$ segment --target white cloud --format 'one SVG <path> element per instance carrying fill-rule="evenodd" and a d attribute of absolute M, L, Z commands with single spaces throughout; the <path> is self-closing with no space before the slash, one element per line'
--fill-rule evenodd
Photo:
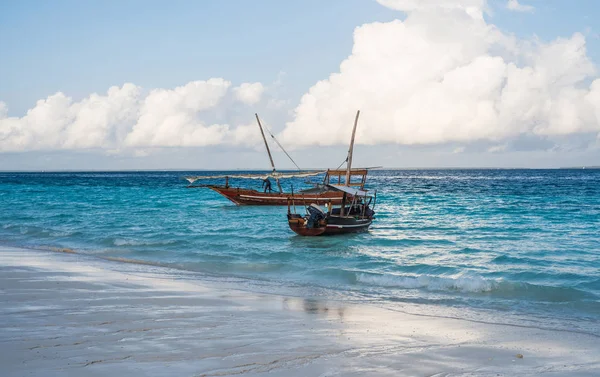
<path fill-rule="evenodd" d="M 199 119 L 198 115 L 204 111 L 215 107 L 226 94 L 231 83 L 222 79 L 211 79 L 207 81 L 195 81 L 171 90 L 161 89 L 155 89 L 146 97 L 141 106 L 138 121 L 125 139 L 125 144 L 130 147 L 163 146 L 173 147 L 180 146 L 202 146 L 220 144 L 223 140 L 224 135 L 228 130 L 228 125 L 215 124 L 207 125 Z"/>
<path fill-rule="evenodd" d="M 462 11 L 474 18 L 483 18 L 483 12 L 487 10 L 486 0 L 413 0 L 377 0 L 378 3 L 389 8 L 406 12 L 425 11 L 429 12 L 442 10 L 443 11 Z"/>
<path fill-rule="evenodd" d="M 236 99 L 244 103 L 249 105 L 253 105 L 259 102 L 264 91 L 264 87 L 259 81 L 254 83 L 244 83 L 237 87 L 233 89 Z"/>
<path fill-rule="evenodd" d="M 126 84 L 121 87 L 111 87 L 105 95 L 92 94 L 87 98 L 75 104 L 71 98 L 60 92 L 38 101 L 35 107 L 29 110 L 25 116 L 20 118 L 7 116 L 6 106 L 4 106 L 4 112 L 0 111 L 0 148 L 4 151 L 93 148 L 108 148 L 113 147 L 119 142 L 118 138 L 123 136 L 124 129 L 131 125 L 136 116 L 136 111 L 141 89 L 132 84 Z"/>
<path fill-rule="evenodd" d="M 267 103 L 267 108 L 275 110 L 276 109 L 280 109 L 285 107 L 288 106 L 290 101 L 288 100 L 277 99 L 273 98 L 274 99 L 269 99 Z"/>
<path fill-rule="evenodd" d="M 302 98 L 295 111 L 295 119 L 287 124 L 281 135 L 283 144 L 297 146 L 347 144 L 355 110 L 362 109 L 356 142 L 366 144 L 394 143 L 408 145 L 422 144 L 463 143 L 485 140 L 501 144 L 505 140 L 523 135 L 533 135 L 540 138 L 582 133 L 596 133 L 600 131 L 600 78 L 590 85 L 596 70 L 587 55 L 584 35 L 578 34 L 546 43 L 538 41 L 522 41 L 505 34 L 482 18 L 473 17 L 466 11 L 468 7 L 485 7 L 485 3 L 476 1 L 451 1 L 436 9 L 434 1 L 380 0 L 382 4 L 409 12 L 404 21 L 365 24 L 355 30 L 352 54 L 341 63 L 339 71 L 314 85 Z"/>
<path fill-rule="evenodd" d="M 507 7 L 510 10 L 520 12 L 533 12 L 535 8 L 532 6 L 527 5 L 523 5 L 518 2 L 518 0 L 508 0 Z"/>
<path fill-rule="evenodd" d="M 496 145 L 489 148 L 488 147 L 488 152 L 493 153 L 499 153 L 504 152 L 506 151 L 508 146 L 505 144 L 501 144 L 503 145 Z"/>
<path fill-rule="evenodd" d="M 238 126 L 235 130 L 231 131 L 229 135 L 229 142 L 234 145 L 253 146 L 260 146 L 263 142 L 261 137 L 260 132 L 256 123 L 251 124 L 243 125 Z"/>
<path fill-rule="evenodd" d="M 247 125 L 235 127 L 226 122 L 209 121 L 227 96 L 237 96 L 237 92 L 231 93 L 231 82 L 218 78 L 214 78 L 206 81 L 195 81 L 173 89 L 154 89 L 145 95 L 139 86 L 128 83 L 120 87 L 111 87 L 105 95 L 93 94 L 78 102 L 60 92 L 41 100 L 22 117 L 8 117 L 8 109 L 5 103 L 0 102 L 0 150 L 7 152 L 66 149 L 104 149 L 109 155 L 127 153 L 127 149 L 135 148 L 134 155 L 144 155 L 150 152 L 139 148 L 170 147 L 196 147 L 221 144 L 228 144 L 250 146 L 258 143 L 256 131 L 250 132 Z"/>
<path fill-rule="evenodd" d="M 8 115 L 8 108 L 6 104 L 4 102 L 0 101 L 0 119 L 5 119 Z"/>
<path fill-rule="evenodd" d="M 133 121 L 137 116 L 137 107 L 141 89 L 133 84 L 126 84 L 121 87 L 113 87 L 109 89 L 106 96 L 101 96 L 94 94 L 80 102 L 70 106 L 69 111 L 72 115 L 72 121 L 65 127 L 64 134 L 63 147 L 68 149 L 77 148 L 86 148 L 105 147 L 115 145 L 124 137 Z M 34 123 L 43 123 L 43 118 Z M 61 143 L 58 138 L 55 143 Z M 61 137 L 59 132 L 57 136 Z"/>
<path fill-rule="evenodd" d="M 378 0 L 381 4 L 408 13 L 404 21 L 365 24 L 355 30 L 352 54 L 341 63 L 339 71 L 314 85 L 302 98 L 279 140 L 286 146 L 297 146 L 347 144 L 356 109 L 362 109 L 357 138 L 358 144 L 391 144 L 414 145 L 456 143 L 456 155 L 470 149 L 473 142 L 484 141 L 488 145 L 512 147 L 511 139 L 525 138 L 531 146 L 548 145 L 530 140 L 554 140 L 574 135 L 600 134 L 600 79 L 595 79 L 596 70 L 586 54 L 586 38 L 581 34 L 548 42 L 518 39 L 501 31 L 481 17 L 487 6 L 486 0 Z M 109 154 L 145 154 L 162 147 L 198 147 L 214 145 L 257 146 L 262 142 L 254 124 L 244 116 L 242 122 L 228 115 L 238 107 L 251 114 L 248 108 L 262 101 L 265 88 L 262 83 L 244 83 L 236 87 L 222 77 L 203 81 L 194 81 L 177 88 L 145 90 L 131 83 L 76 101 L 60 92 L 41 100 L 22 117 L 9 117 L 6 104 L 0 102 L 0 150 L 4 152 L 63 149 L 102 149 Z M 276 98 L 268 98 L 260 104 L 273 113 L 287 104 Z M 281 84 L 281 74 L 277 82 L 269 87 L 269 92 Z"/>

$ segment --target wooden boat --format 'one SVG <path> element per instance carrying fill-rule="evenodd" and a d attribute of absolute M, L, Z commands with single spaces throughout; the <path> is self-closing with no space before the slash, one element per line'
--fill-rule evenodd
<path fill-rule="evenodd" d="M 293 198 L 297 204 L 307 205 L 314 203 L 323 205 L 329 203 L 342 204 L 343 193 L 330 187 L 330 183 L 341 183 L 344 176 L 348 179 L 348 173 L 347 169 L 342 170 L 338 169 L 318 171 L 304 171 L 300 169 L 296 172 L 288 173 L 280 173 L 276 169 L 259 117 L 255 114 L 257 121 L 269 158 L 273 170 L 269 173 L 255 174 L 225 175 L 211 176 L 189 176 L 183 177 L 190 183 L 187 188 L 208 188 L 220 194 L 237 205 L 286 205 L 289 198 Z M 281 186 L 281 179 L 295 178 L 315 176 L 325 174 L 322 183 L 314 184 L 313 187 L 295 192 L 284 192 Z M 270 178 L 274 179 L 277 185 L 277 192 L 262 192 L 255 189 L 229 186 L 229 179 L 248 179 L 265 180 Z M 365 185 L 368 168 L 350 170 L 349 185 L 362 189 Z M 204 185 L 193 185 L 197 180 L 220 179 L 225 179 L 225 185 L 208 184 Z M 271 136 L 293 163 L 298 166 L 271 134 Z"/>
<path fill-rule="evenodd" d="M 226 187 L 213 185 L 207 185 L 206 187 L 222 195 L 237 205 L 286 205 L 288 200 L 292 195 L 300 203 L 307 204 L 314 203 L 325 204 L 331 201 L 335 203 L 341 203 L 342 199 L 342 195 L 338 192 L 331 190 L 327 190 L 319 187 L 318 192 L 311 193 L 310 189 L 293 194 L 284 192 L 268 193 L 250 189 Z"/>
<path fill-rule="evenodd" d="M 325 184 L 330 190 L 342 193 L 342 200 L 338 207 L 333 207 L 337 204 L 332 201 L 327 203 L 327 211 L 323 210 L 318 203 L 312 203 L 306 207 L 306 215 L 302 216 L 295 211 L 296 204 L 294 196 L 288 199 L 288 224 L 291 230 L 302 236 L 313 236 L 363 232 L 368 230 L 374 218 L 374 208 L 376 200 L 376 193 L 372 197 L 362 188 L 352 187 L 351 174 L 352 154 L 357 123 L 360 112 L 357 111 L 348 155 L 345 184 Z M 291 211 L 294 206 L 294 212 Z"/>
<path fill-rule="evenodd" d="M 366 232 L 374 219 L 374 213 L 373 209 L 375 204 L 376 196 L 370 196 L 365 191 L 343 186 L 330 185 L 331 189 L 338 190 L 343 193 L 342 203 L 339 208 L 334 208 L 334 202 L 327 203 L 327 211 L 324 211 L 320 206 L 315 203 L 310 204 L 306 209 L 307 213 L 305 216 L 292 212 L 290 207 L 295 206 L 291 198 L 288 204 L 288 224 L 291 230 L 300 235 L 305 236 L 331 235 L 336 234 Z"/>
<path fill-rule="evenodd" d="M 220 194 L 237 205 L 286 205 L 289 198 L 293 198 L 297 204 L 308 205 L 312 203 L 316 203 L 320 205 L 324 205 L 328 203 L 341 204 L 343 195 L 340 191 L 332 189 L 329 184 L 340 180 L 340 175 L 346 172 L 341 170 L 326 170 L 326 171 L 299 173 L 276 173 L 258 174 L 228 175 L 189 177 L 191 183 L 199 179 L 225 179 L 225 185 L 190 185 L 189 188 L 208 188 Z M 229 179 L 254 179 L 263 180 L 267 178 L 274 178 L 277 182 L 282 179 L 299 178 L 319 175 L 324 173 L 324 178 L 322 183 L 316 184 L 313 187 L 294 192 L 262 192 L 254 189 L 238 187 L 233 187 L 229 185 Z M 356 169 L 351 172 L 351 177 L 357 177 L 356 182 L 351 183 L 356 187 L 363 188 L 366 180 L 368 169 Z"/>

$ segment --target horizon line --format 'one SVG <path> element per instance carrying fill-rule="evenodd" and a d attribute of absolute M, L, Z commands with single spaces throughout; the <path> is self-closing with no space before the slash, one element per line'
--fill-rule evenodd
<path fill-rule="evenodd" d="M 272 171 L 269 169 L 245 168 L 213 169 L 200 168 L 196 169 L 184 168 L 175 168 L 153 169 L 150 168 L 146 169 L 29 169 L 19 169 L 11 170 L 0 169 L 0 173 L 63 173 L 67 172 L 74 173 L 99 172 L 172 172 L 180 171 L 182 172 L 195 171 L 212 171 L 216 172 L 229 171 L 255 171 L 259 172 Z M 585 170 L 587 169 L 596 170 L 600 169 L 600 165 L 596 166 L 583 166 L 561 167 L 386 167 L 370 168 L 373 170 Z M 327 170 L 330 168 L 309 168 L 305 169 L 301 169 L 301 171 L 314 170 Z M 279 169 L 279 171 L 298 171 L 298 169 L 293 169 Z"/>

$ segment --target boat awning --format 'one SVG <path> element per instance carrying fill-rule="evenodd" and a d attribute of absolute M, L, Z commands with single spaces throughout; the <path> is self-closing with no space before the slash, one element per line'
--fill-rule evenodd
<path fill-rule="evenodd" d="M 323 174 L 327 171 L 308 171 L 304 172 L 300 172 L 290 173 L 281 173 L 277 172 L 254 174 L 244 174 L 220 175 L 198 176 L 188 176 L 182 177 L 192 184 L 197 180 L 208 179 L 236 178 L 249 179 L 259 179 L 263 180 L 267 178 L 280 179 L 309 177 Z"/>
<path fill-rule="evenodd" d="M 341 185 L 330 185 L 326 185 L 326 186 L 334 190 L 336 190 L 344 192 L 353 196 L 370 196 L 367 191 L 362 190 L 352 187 Z"/>
<path fill-rule="evenodd" d="M 353 168 L 349 171 L 352 176 L 356 176 L 365 175 L 367 174 L 369 170 L 378 169 L 382 167 L 380 166 L 375 167 Z M 347 173 L 347 169 L 330 169 L 326 172 L 330 175 L 335 176 L 340 175 L 344 175 Z"/>

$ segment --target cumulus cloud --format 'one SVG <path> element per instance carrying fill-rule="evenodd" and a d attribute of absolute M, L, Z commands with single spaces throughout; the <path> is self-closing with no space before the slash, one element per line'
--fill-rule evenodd
<path fill-rule="evenodd" d="M 355 30 L 352 54 L 341 63 L 339 71 L 314 85 L 302 98 L 295 111 L 295 119 L 287 124 L 280 138 L 285 144 L 294 146 L 347 144 L 355 110 L 361 109 L 361 124 L 357 132 L 357 142 L 365 144 L 394 143 L 408 145 L 458 142 L 462 144 L 483 140 L 503 145 L 504 140 L 530 134 L 540 138 L 575 134 L 596 133 L 600 132 L 600 78 L 593 81 L 596 71 L 586 53 L 586 40 L 580 33 L 546 43 L 536 40 L 519 40 L 502 32 L 483 18 L 472 16 L 486 7 L 485 2 L 474 0 L 452 0 L 447 2 L 399 0 L 378 0 L 384 5 L 407 12 L 406 20 L 366 24 Z"/>
<path fill-rule="evenodd" d="M 262 146 L 263 141 L 256 123 L 241 125 L 236 128 L 234 132 L 229 135 L 230 139 L 229 142 L 234 145 L 240 145 L 249 147 Z"/>
<path fill-rule="evenodd" d="M 141 105 L 138 119 L 132 130 L 125 138 L 125 146 L 165 146 L 169 147 L 182 146 L 202 146 L 220 144 L 228 130 L 228 126 L 219 124 L 207 125 L 199 119 L 198 114 L 217 105 L 226 94 L 231 83 L 222 79 L 211 79 L 207 81 L 195 81 L 171 90 L 165 89 L 156 89 L 150 92 Z"/>
<path fill-rule="evenodd" d="M 507 7 L 510 10 L 520 12 L 533 12 L 535 7 L 527 5 L 523 5 L 518 2 L 518 0 L 508 0 Z"/>
<path fill-rule="evenodd" d="M 61 148 L 68 149 L 110 147 L 115 147 L 118 142 L 118 138 L 122 138 L 127 127 L 131 125 L 135 118 L 140 94 L 140 88 L 132 84 L 126 84 L 121 87 L 111 87 L 105 95 L 93 94 L 79 102 L 74 102 L 71 98 L 60 92 L 41 100 L 21 118 L 7 116 L 7 105 L 2 106 L 5 110 L 0 112 L 0 146 L 3 151 L 40 150 Z"/>
<path fill-rule="evenodd" d="M 579 33 L 552 41 L 522 40 L 503 32 L 484 18 L 487 8 L 486 0 L 378 0 L 382 5 L 407 13 L 404 20 L 365 24 L 355 29 L 352 53 L 341 64 L 339 70 L 310 88 L 301 100 L 279 138 L 285 146 L 299 146 L 347 144 L 356 109 L 362 110 L 356 143 L 416 145 L 446 144 L 461 146 L 453 150 L 459 154 L 480 141 L 495 153 L 510 149 L 519 140 L 527 140 L 527 148 L 548 147 L 548 140 L 580 136 L 600 140 L 600 83 L 594 66 L 587 56 L 585 37 Z M 252 117 L 248 107 L 260 103 L 266 90 L 262 83 L 242 83 L 238 87 L 221 77 L 203 81 L 194 81 L 176 88 L 146 90 L 131 83 L 77 101 L 60 92 L 38 101 L 23 117 L 9 117 L 7 104 L 0 102 L 0 150 L 4 152 L 61 149 L 102 149 L 108 153 L 118 154 L 128 150 L 140 156 L 160 147 L 200 147 L 214 145 L 254 146 L 261 143 L 260 135 L 245 115 L 242 122 L 222 115 L 240 107 Z M 272 113 L 288 104 L 277 98 L 267 98 L 262 104 Z M 510 0 L 506 5 L 520 11 L 526 6 Z M 269 91 L 281 83 L 269 85 Z"/>
<path fill-rule="evenodd" d="M 137 148 L 136 155 L 149 153 L 142 148 L 163 147 L 195 147 L 222 144 L 244 145 L 249 146 L 258 143 L 256 130 L 252 133 L 247 125 L 235 126 L 229 124 L 209 121 L 218 106 L 222 104 L 227 96 L 237 97 L 238 93 L 229 89 L 232 83 L 219 77 L 204 81 L 195 81 L 173 89 L 155 89 L 145 93 L 142 88 L 130 83 L 117 87 L 111 87 L 105 95 L 93 94 L 77 102 L 60 92 L 41 100 L 22 117 L 9 117 L 7 105 L 0 101 L 0 150 L 6 152 L 63 149 L 103 149 L 112 154 L 121 153 L 128 148 Z"/>
<path fill-rule="evenodd" d="M 263 93 L 265 88 L 259 81 L 255 83 L 244 83 L 237 87 L 233 89 L 236 98 L 240 101 L 244 103 L 249 105 L 253 105 L 259 102 Z"/>

